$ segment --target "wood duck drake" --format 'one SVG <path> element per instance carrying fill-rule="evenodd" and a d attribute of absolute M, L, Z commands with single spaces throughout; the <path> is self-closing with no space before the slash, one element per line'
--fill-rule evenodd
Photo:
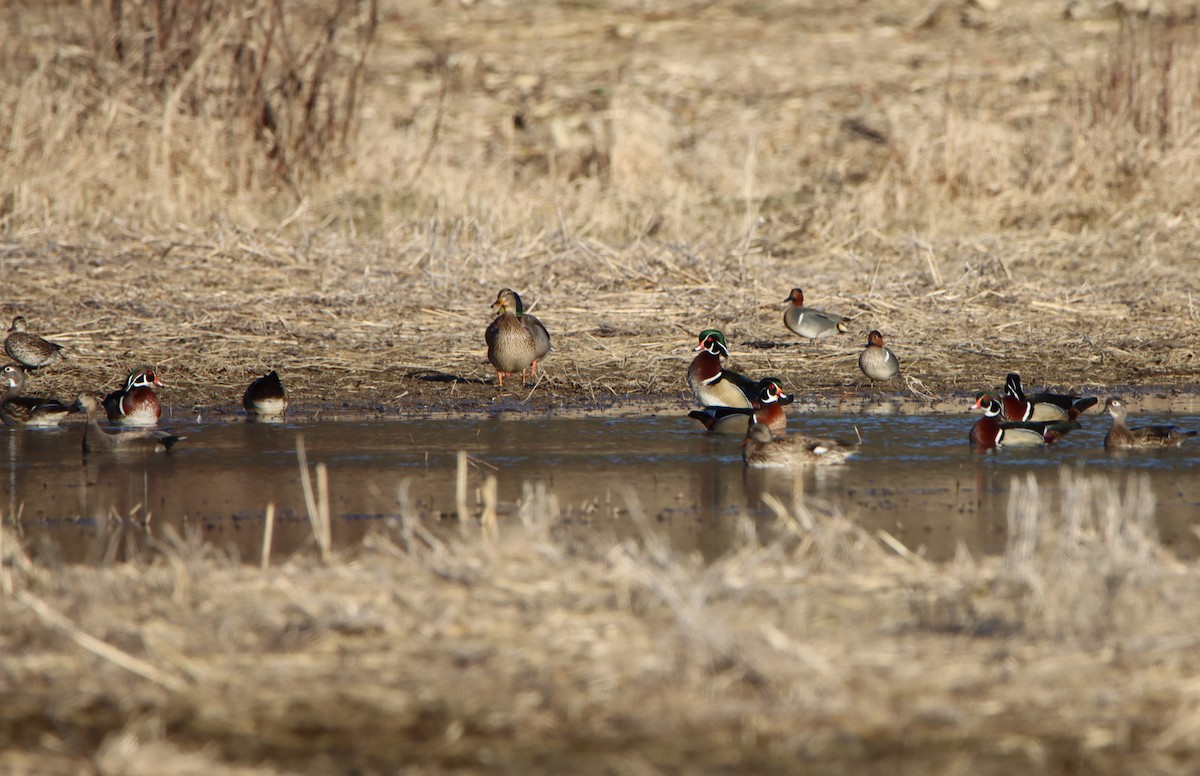
<path fill-rule="evenodd" d="M 16 426 L 57 426 L 73 409 L 57 400 L 22 396 L 26 381 L 25 367 L 15 364 L 4 365 L 2 372 L 6 387 L 6 391 L 0 403 L 0 417 L 5 425 Z"/>
<path fill-rule="evenodd" d="M 515 372 L 521 372 L 523 385 L 530 372 L 536 376 L 538 363 L 551 351 L 550 335 L 540 320 L 531 314 L 525 313 L 520 296 L 509 288 L 499 290 L 496 300 L 490 307 L 499 309 L 499 314 L 486 329 L 485 338 L 488 348 L 488 359 L 497 371 L 499 384 L 502 388 L 504 378 Z"/>
<path fill-rule="evenodd" d="M 250 417 L 258 419 L 279 419 L 285 415 L 288 404 L 288 399 L 283 385 L 276 370 L 252 381 L 243 395 L 243 406 Z"/>
<path fill-rule="evenodd" d="M 149 367 L 142 367 L 130 372 L 123 387 L 108 394 L 102 402 L 110 422 L 124 426 L 155 426 L 161 416 L 161 403 L 153 387 L 164 387 L 155 370 Z"/>
<path fill-rule="evenodd" d="M 1119 398 L 1111 397 L 1106 401 L 1105 407 L 1112 417 L 1112 426 L 1105 439 L 1105 449 L 1163 448 L 1180 446 L 1190 437 L 1198 435 L 1196 430 L 1183 430 L 1171 425 L 1153 425 L 1131 428 L 1126 425 L 1127 415 L 1127 408 Z"/>
<path fill-rule="evenodd" d="M 78 396 L 75 408 L 86 413 L 87 418 L 81 447 L 85 456 L 90 453 L 152 453 L 165 452 L 184 437 L 174 435 L 162 430 L 152 429 L 111 432 L 101 427 L 99 423 L 101 403 L 97 396 L 89 393 L 83 393 Z"/>
<path fill-rule="evenodd" d="M 786 430 L 787 416 L 782 407 L 793 402 L 794 396 L 783 392 L 781 379 L 774 377 L 767 377 L 759 381 L 756 397 L 752 408 L 736 408 L 720 406 L 712 406 L 689 412 L 689 417 L 699 420 L 712 433 L 741 436 L 746 436 L 750 423 L 755 422 L 767 425 L 776 436 L 784 434 Z"/>
<path fill-rule="evenodd" d="M 736 372 L 723 368 L 721 358 L 729 355 L 725 337 L 719 330 L 709 329 L 699 333 L 699 343 L 693 350 L 699 354 L 690 363 L 687 373 L 687 383 L 697 401 L 704 407 L 716 406 L 738 408 L 751 408 L 758 391 L 758 383 Z"/>
<path fill-rule="evenodd" d="M 13 319 L 4 343 L 5 352 L 15 361 L 27 369 L 36 369 L 51 365 L 62 359 L 62 346 L 44 339 L 26 330 L 26 322 L 23 316 L 18 315 Z"/>
<path fill-rule="evenodd" d="M 984 416 L 975 422 L 970 430 L 969 440 L 978 450 L 986 450 L 999 447 L 1021 447 L 1041 446 L 1054 443 L 1069 431 L 1081 427 L 1077 421 L 1002 421 L 1001 416 L 1003 411 L 1001 399 L 993 394 L 985 394 L 976 401 L 975 407 L 983 410 Z"/>
<path fill-rule="evenodd" d="M 858 444 L 832 439 L 823 439 L 810 437 L 800 434 L 785 434 L 776 438 L 767 424 L 753 423 L 743 443 L 743 459 L 746 466 L 758 468 L 779 467 L 793 467 L 840 464 L 858 451 Z"/>
<path fill-rule="evenodd" d="M 892 351 L 885 346 L 883 337 L 879 331 L 873 329 L 868 336 L 868 341 L 864 349 L 860 354 L 858 362 L 861 370 L 869 379 L 881 381 L 894 379 L 899 376 L 899 361 Z"/>
<path fill-rule="evenodd" d="M 804 306 L 804 295 L 801 288 L 793 288 L 784 303 L 790 303 L 785 312 L 784 321 L 786 327 L 797 335 L 808 338 L 820 338 L 846 332 L 849 318 Z"/>
<path fill-rule="evenodd" d="M 1067 421 L 1076 419 L 1080 414 L 1098 403 L 1098 397 L 1085 397 L 1069 394 L 1058 394 L 1047 392 L 1039 392 L 1027 396 L 1023 390 L 1020 375 L 1015 372 L 1007 375 L 1002 398 L 1002 420 L 1011 421 Z"/>

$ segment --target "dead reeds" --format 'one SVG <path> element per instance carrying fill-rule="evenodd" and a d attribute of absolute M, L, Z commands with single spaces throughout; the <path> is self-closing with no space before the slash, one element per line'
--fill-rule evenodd
<path fill-rule="evenodd" d="M 661 768 L 748 765 L 769 771 L 801 758 L 849 768 L 866 765 L 886 746 L 891 773 L 976 772 L 994 765 L 1027 773 L 1059 773 L 1060 756 L 1086 761 L 1093 770 L 1186 773 L 1200 758 L 1194 690 L 1188 684 L 1200 579 L 1195 567 L 1164 555 L 1147 526 L 1151 505 L 1139 483 L 1065 472 L 1057 498 L 1021 482 L 1012 490 L 1013 534 L 1005 556 L 931 563 L 907 556 L 847 524 L 835 509 L 813 503 L 769 544 L 744 531 L 742 544 L 711 564 L 675 552 L 647 525 L 641 541 L 561 540 L 543 524 L 556 513 L 551 493 L 526 490 L 520 521 L 442 541 L 406 525 L 375 533 L 357 552 L 322 560 L 299 555 L 267 568 L 234 564 L 186 541 L 162 543 L 137 564 L 22 568 L 0 600 L 6 665 L 0 684 L 7 698 L 3 766 L 77 764 L 97 751 L 114 771 L 139 772 L 163 759 L 255 772 L 342 757 L 364 769 L 440 768 L 487 755 L 490 769 L 570 770 L 584 746 L 591 766 L 639 761 Z M 90 744 L 64 753 L 44 737 L 25 735 L 41 724 L 43 706 L 56 708 L 56 732 Z M 944 761 L 946 746 L 973 753 L 964 764 Z M 319 724 L 322 735 L 293 735 L 297 725 Z M 1142 732 L 1133 740 L 1124 735 L 1132 718 Z"/>

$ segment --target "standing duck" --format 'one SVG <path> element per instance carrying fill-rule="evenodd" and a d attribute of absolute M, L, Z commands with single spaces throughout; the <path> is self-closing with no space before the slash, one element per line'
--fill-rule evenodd
<path fill-rule="evenodd" d="M 522 373 L 522 383 L 526 381 L 530 369 L 536 376 L 538 363 L 551 351 L 550 337 L 544 325 L 534 315 L 525 313 L 520 297 L 509 288 L 499 290 L 496 300 L 490 307 L 499 309 L 500 313 L 485 330 L 485 338 L 488 348 L 488 359 L 497 371 L 500 387 L 503 387 L 504 377 L 518 371 Z"/>
<path fill-rule="evenodd" d="M 785 434 L 779 437 L 774 437 L 771 430 L 766 424 L 754 423 L 750 427 L 743 445 L 743 459 L 746 466 L 757 468 L 778 467 L 792 467 L 841 464 L 858 450 L 858 444 L 831 439 L 820 439 L 798 434 Z"/>
<path fill-rule="evenodd" d="M 2 373 L 6 387 L 6 391 L 0 403 L 0 417 L 5 425 L 16 426 L 57 426 L 72 411 L 71 407 L 56 400 L 21 396 L 26 380 L 25 368 L 16 364 L 8 364 L 3 367 Z"/>
<path fill-rule="evenodd" d="M 709 329 L 699 333 L 699 343 L 693 351 L 698 353 L 690 363 L 687 373 L 687 383 L 697 401 L 704 407 L 752 408 L 752 398 L 758 394 L 758 384 L 743 375 L 723 368 L 721 358 L 728 357 L 729 353 L 724 335 L 719 330 Z"/>
<path fill-rule="evenodd" d="M 891 350 L 885 346 L 883 337 L 879 331 L 873 329 L 868 336 L 868 343 L 860 354 L 858 362 L 861 370 L 867 377 L 873 380 L 890 380 L 899 376 L 899 363 L 897 358 Z"/>
<path fill-rule="evenodd" d="M 1002 419 L 1010 421 L 1072 421 L 1085 411 L 1098 403 L 1098 397 L 1085 397 L 1069 394 L 1058 394 L 1047 392 L 1040 392 L 1026 396 L 1018 373 L 1007 374 L 1002 400 Z"/>
<path fill-rule="evenodd" d="M 1002 421 L 1003 403 L 995 394 L 983 394 L 976 402 L 975 407 L 983 410 L 984 416 L 974 423 L 970 431 L 969 440 L 978 450 L 986 450 L 999 447 L 1032 446 L 1041 446 L 1053 443 L 1072 429 L 1078 428 L 1080 424 L 1076 421 Z"/>
<path fill-rule="evenodd" d="M 751 423 L 760 423 L 768 426 L 774 435 L 779 436 L 786 432 L 787 416 L 782 406 L 792 403 L 794 396 L 783 392 L 781 379 L 774 377 L 768 377 L 760 380 L 755 400 L 752 408 L 736 408 L 720 406 L 711 406 L 689 412 L 689 416 L 700 421 L 710 432 L 730 435 L 745 436 Z"/>
<path fill-rule="evenodd" d="M 96 453 L 150 453 L 165 452 L 183 438 L 162 430 L 152 429 L 117 432 L 110 432 L 101 427 L 99 423 L 101 404 L 97 396 L 89 393 L 82 393 L 78 397 L 75 407 L 85 412 L 87 417 L 82 443 L 83 454 Z"/>
<path fill-rule="evenodd" d="M 846 324 L 849 318 L 804 306 L 804 294 L 801 288 L 793 288 L 784 303 L 790 303 L 785 312 L 784 321 L 787 328 L 798 335 L 807 338 L 820 338 L 840 333 L 844 333 L 848 330 Z"/>
<path fill-rule="evenodd" d="M 1161 448 L 1181 446 L 1187 438 L 1198 435 L 1196 430 L 1184 430 L 1168 425 L 1153 425 L 1131 428 L 1126 425 L 1127 409 L 1119 398 L 1111 397 L 1106 401 L 1105 407 L 1112 417 L 1112 426 L 1105 438 L 1105 449 Z"/>
<path fill-rule="evenodd" d="M 155 370 L 149 367 L 142 367 L 130 372 L 123 387 L 107 395 L 102 402 L 110 422 L 125 426 L 155 426 L 161 416 L 161 403 L 153 387 L 164 387 Z"/>
<path fill-rule="evenodd" d="M 288 404 L 288 399 L 283 385 L 276 370 L 252 381 L 243 395 L 243 406 L 251 418 L 268 420 L 281 418 L 285 415 Z"/>
<path fill-rule="evenodd" d="M 5 352 L 14 360 L 26 368 L 33 370 L 53 364 L 62 359 L 62 346 L 48 341 L 26 330 L 26 322 L 23 316 L 18 315 L 13 320 L 4 343 Z"/>

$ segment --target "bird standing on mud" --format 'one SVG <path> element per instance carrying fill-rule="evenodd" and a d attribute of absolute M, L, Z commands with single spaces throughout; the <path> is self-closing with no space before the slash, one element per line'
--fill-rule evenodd
<path fill-rule="evenodd" d="M 12 358 L 27 369 L 33 370 L 53 364 L 62 359 L 62 346 L 48 341 L 26 330 L 26 322 L 23 316 L 18 315 L 13 319 L 4 343 L 5 352 Z"/>
<path fill-rule="evenodd" d="M 804 294 L 801 288 L 793 288 L 784 302 L 789 304 L 785 312 L 784 321 L 786 327 L 797 335 L 807 338 L 820 338 L 846 332 L 849 319 L 843 316 L 804 306 Z"/>
<path fill-rule="evenodd" d="M 883 337 L 879 331 L 873 329 L 868 336 L 868 343 L 860 354 L 858 363 L 862 372 L 869 378 L 873 380 L 890 380 L 899 376 L 899 361 L 893 352 L 885 346 Z"/>
<path fill-rule="evenodd" d="M 526 382 L 530 371 L 536 376 L 538 363 L 551 351 L 550 335 L 540 320 L 531 314 L 525 313 L 523 304 L 518 294 L 509 288 L 499 290 L 496 300 L 490 307 L 499 309 L 500 313 L 485 330 L 485 338 L 488 348 L 488 359 L 497 371 L 499 384 L 503 388 L 504 377 L 518 371 L 522 373 L 522 384 Z"/>

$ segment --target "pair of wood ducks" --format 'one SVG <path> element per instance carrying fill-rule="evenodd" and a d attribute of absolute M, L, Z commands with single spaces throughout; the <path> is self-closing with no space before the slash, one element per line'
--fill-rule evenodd
<path fill-rule="evenodd" d="M 26 368 L 18 364 L 7 364 L 2 370 L 7 390 L 0 404 L 0 415 L 7 426 L 57 426 L 72 412 L 83 411 L 87 417 L 82 444 L 83 452 L 144 452 L 165 451 L 181 438 L 164 431 L 145 428 L 156 425 L 161 415 L 161 405 L 153 387 L 163 385 L 154 370 L 146 367 L 132 371 L 121 388 L 110 393 L 101 400 L 97 394 L 81 393 L 74 404 L 69 405 L 57 400 L 25 396 L 23 392 L 26 382 Z M 101 413 L 107 414 L 109 421 L 117 425 L 142 428 L 118 434 L 105 430 L 98 424 Z"/>
<path fill-rule="evenodd" d="M 972 426 L 969 439 L 980 450 L 1011 446 L 1036 447 L 1054 443 L 1070 431 L 1080 427 L 1079 416 L 1098 403 L 1098 398 L 1047 392 L 1025 395 L 1019 374 L 1009 373 L 1002 392 L 986 392 L 978 396 L 973 408 L 983 410 L 984 416 Z M 1111 450 L 1172 447 L 1181 445 L 1187 438 L 1196 435 L 1197 431 L 1185 431 L 1169 425 L 1154 425 L 1132 428 L 1127 426 L 1127 410 L 1120 398 L 1110 397 L 1104 406 L 1112 418 L 1112 425 L 1105 438 L 1104 447 Z"/>
<path fill-rule="evenodd" d="M 743 436 L 743 460 L 748 467 L 790 467 L 841 463 L 857 451 L 858 445 L 833 439 L 823 439 L 787 432 L 785 406 L 795 398 L 783 392 L 781 379 L 768 377 L 755 381 L 724 367 L 721 360 L 730 354 L 723 332 L 711 328 L 700 333 L 696 353 L 687 371 L 687 384 L 703 409 L 690 412 L 689 416 L 699 420 L 712 432 Z"/>

